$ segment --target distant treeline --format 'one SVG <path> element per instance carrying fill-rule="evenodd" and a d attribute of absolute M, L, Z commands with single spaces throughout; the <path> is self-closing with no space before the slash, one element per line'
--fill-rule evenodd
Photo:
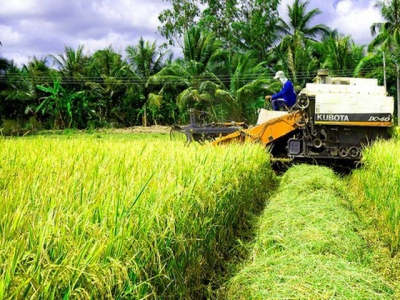
<path fill-rule="evenodd" d="M 255 0 L 237 1 L 203 1 L 201 10 L 195 0 L 181 1 L 167 0 L 173 4 L 172 9 L 161 12 L 159 18 L 162 24 L 159 30 L 169 43 L 160 46 L 156 43 L 140 39 L 137 45 L 128 46 L 123 55 L 114 51 L 112 46 L 92 53 L 84 52 L 84 44 L 75 49 L 66 46 L 64 53 L 40 58 L 34 57 L 25 65 L 19 67 L 12 61 L 0 57 L 0 115 L 4 134 L 17 134 L 44 129 L 119 127 L 142 125 L 184 123 L 188 121 L 188 109 L 192 107 L 209 112 L 210 120 L 255 121 L 257 109 L 264 106 L 263 96 L 280 90 L 280 84 L 271 79 L 276 70 L 283 70 L 299 90 L 314 78 L 318 69 L 324 68 L 329 69 L 332 76 L 353 76 L 378 78 L 380 85 L 386 83 L 389 94 L 396 97 L 396 81 L 400 56 L 400 0 L 394 0 L 387 4 L 379 3 L 385 22 L 370 24 L 374 38 L 369 46 L 356 45 L 350 36 L 345 36 L 323 24 L 311 26 L 311 21 L 322 11 L 308 8 L 308 2 L 297 0 L 288 8 L 288 23 L 279 17 L 277 10 L 278 1 Z M 174 58 L 169 49 L 170 45 L 179 45 L 182 49 L 182 57 Z M 384 70 L 383 63 L 384 56 L 386 65 Z"/>

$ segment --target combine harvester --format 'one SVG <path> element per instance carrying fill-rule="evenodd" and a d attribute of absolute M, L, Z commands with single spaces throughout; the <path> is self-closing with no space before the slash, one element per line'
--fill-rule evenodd
<path fill-rule="evenodd" d="M 394 98 L 387 96 L 385 87 L 379 86 L 377 79 L 350 78 L 344 77 L 328 77 L 328 70 L 319 70 L 315 83 L 308 83 L 298 96 L 297 102 L 290 111 L 269 111 L 262 109 L 259 115 L 257 125 L 248 129 L 239 128 L 234 132 L 216 139 L 211 144 L 216 145 L 248 141 L 261 143 L 265 146 L 268 146 L 275 161 L 304 161 L 333 166 L 348 166 L 352 167 L 361 160 L 362 149 L 378 139 L 388 139 L 389 131 L 393 124 Z"/>

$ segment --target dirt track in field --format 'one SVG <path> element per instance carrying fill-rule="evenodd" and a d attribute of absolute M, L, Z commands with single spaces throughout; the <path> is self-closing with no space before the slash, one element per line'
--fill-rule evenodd
<path fill-rule="evenodd" d="M 167 126 L 158 126 L 152 125 L 154 126 L 143 127 L 145 126 L 126 127 L 128 128 L 115 129 L 111 130 L 114 132 L 121 133 L 163 133 L 165 134 L 170 132 L 171 127 Z"/>

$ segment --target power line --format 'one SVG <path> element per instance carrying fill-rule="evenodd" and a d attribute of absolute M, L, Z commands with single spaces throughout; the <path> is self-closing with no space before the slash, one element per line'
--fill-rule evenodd
<path fill-rule="evenodd" d="M 135 85 L 146 84 L 150 85 L 177 84 L 181 84 L 185 81 L 207 81 L 228 83 L 235 78 L 239 82 L 244 82 L 249 83 L 256 80 L 264 79 L 272 79 L 275 73 L 253 73 L 251 74 L 242 74 L 238 76 L 228 74 L 211 76 L 201 75 L 186 77 L 180 77 L 176 75 L 169 75 L 166 77 L 159 79 L 154 79 L 154 77 L 143 77 L 139 78 L 129 77 L 115 76 L 104 77 L 84 76 L 77 78 L 59 78 L 61 84 L 75 85 L 90 84 L 117 85 Z M 0 74 L 0 82 L 27 83 L 43 84 L 48 83 L 52 83 L 58 79 L 47 75 L 32 76 L 16 73 L 6 73 L 4 74 Z M 353 77 L 354 69 L 346 69 L 344 70 L 331 70 L 331 74 L 341 74 L 334 77 Z M 296 73 L 296 79 L 300 81 L 309 79 L 317 76 L 304 71 Z M 367 68 L 362 70 L 362 72 L 369 72 L 375 70 L 375 68 Z M 286 75 L 290 78 L 290 77 L 290 73 Z"/>

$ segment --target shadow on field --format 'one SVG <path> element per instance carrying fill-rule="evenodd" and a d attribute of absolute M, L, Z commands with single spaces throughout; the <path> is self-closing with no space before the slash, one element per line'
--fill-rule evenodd
<path fill-rule="evenodd" d="M 304 164 L 308 165 L 328 167 L 337 175 L 341 177 L 345 177 L 351 174 L 355 170 L 362 166 L 361 162 L 347 161 L 342 161 L 342 162 L 334 160 L 319 160 L 303 159 L 291 160 L 283 159 L 285 160 L 277 159 L 272 159 L 271 164 L 272 168 L 278 177 L 284 174 L 292 167 L 296 165 L 300 165 Z"/>

